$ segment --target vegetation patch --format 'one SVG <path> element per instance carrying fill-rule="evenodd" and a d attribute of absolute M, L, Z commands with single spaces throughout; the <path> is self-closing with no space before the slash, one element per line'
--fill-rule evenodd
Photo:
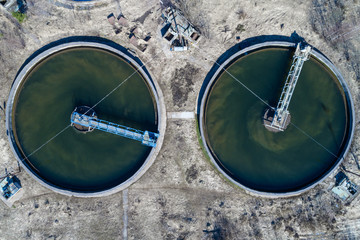
<path fill-rule="evenodd" d="M 17 19 L 19 23 L 25 22 L 23 21 L 26 19 L 26 15 L 25 13 L 17 12 L 12 12 L 12 16 Z"/>
<path fill-rule="evenodd" d="M 236 28 L 236 32 L 241 33 L 245 31 L 245 26 L 242 24 L 238 24 Z"/>

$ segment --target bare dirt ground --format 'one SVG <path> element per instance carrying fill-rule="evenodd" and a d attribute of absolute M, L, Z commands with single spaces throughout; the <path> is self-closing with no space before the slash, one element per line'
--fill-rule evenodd
<path fill-rule="evenodd" d="M 346 205 L 333 197 L 329 190 L 333 181 L 332 177 L 300 196 L 281 199 L 269 199 L 250 196 L 224 179 L 213 167 L 205 157 L 198 142 L 195 119 L 169 119 L 164 143 L 156 161 L 143 177 L 127 190 L 107 197 L 86 199 L 62 196 L 43 187 L 23 171 L 19 175 L 26 193 L 11 209 L 0 203 L 0 239 L 304 239 L 360 239 L 360 212 L 359 197 Z M 146 65 L 152 76 L 159 84 L 163 92 L 168 112 L 195 111 L 198 93 L 207 74 L 217 58 L 236 43 L 237 35 L 242 40 L 257 36 L 270 35 L 290 36 L 294 31 L 322 52 L 339 68 L 350 87 L 355 104 L 356 116 L 359 120 L 360 42 L 360 2 L 356 0 L 215 0 L 181 0 L 174 2 L 202 32 L 202 38 L 198 45 L 186 53 L 172 53 L 159 33 L 160 2 L 156 0 L 128 1 L 112 0 L 97 1 L 97 7 L 82 7 L 71 5 L 67 0 L 28 0 L 28 13 L 25 22 L 20 24 L 0 6 L 0 105 L 3 109 L 13 81 L 19 68 L 34 51 L 51 42 L 69 36 L 82 35 L 103 37 L 134 50 Z M 0 169 L 17 169 L 17 163 L 10 150 L 6 134 L 4 113 L 0 108 Z M 138 26 L 138 36 L 152 35 L 144 54 L 129 43 L 128 34 L 133 26 Z M 360 174 L 353 156 L 360 156 L 359 129 L 357 124 L 351 154 L 344 160 L 344 166 L 350 171 Z M 121 12 L 129 21 L 129 27 L 113 26 L 106 19 L 111 12 L 116 16 Z M 360 178 L 349 173 L 350 179 L 360 185 Z"/>

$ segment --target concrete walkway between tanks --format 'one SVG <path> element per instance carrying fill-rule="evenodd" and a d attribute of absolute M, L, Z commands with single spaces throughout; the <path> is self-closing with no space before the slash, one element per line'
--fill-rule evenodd
<path fill-rule="evenodd" d="M 193 112 L 167 112 L 167 118 L 172 119 L 194 119 L 195 117 L 195 113 Z"/>

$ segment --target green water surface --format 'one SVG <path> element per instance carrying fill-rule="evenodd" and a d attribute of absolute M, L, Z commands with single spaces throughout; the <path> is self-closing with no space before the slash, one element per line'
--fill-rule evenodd
<path fill-rule="evenodd" d="M 208 98 L 205 113 L 206 136 L 208 144 L 220 166 L 232 177 L 245 186 L 259 191 L 274 192 L 283 192 L 297 190 L 309 185 L 318 179 L 336 163 L 337 159 L 332 155 L 291 124 L 284 132 L 275 133 L 267 130 L 263 125 L 262 118 L 267 106 L 239 84 L 228 73 L 223 73 L 213 86 Z M 289 107 L 291 122 L 304 131 L 337 156 L 342 150 L 342 146 L 347 128 L 347 110 L 343 93 L 337 79 L 322 65 L 316 60 L 312 58 L 304 64 L 304 65 Z M 269 49 L 257 51 L 239 59 L 229 67 L 227 70 L 272 106 L 276 107 L 280 94 L 292 60 L 293 51 L 280 49 Z"/>
<path fill-rule="evenodd" d="M 136 70 L 121 58 L 105 51 L 92 48 L 77 48 L 64 51 L 50 57 L 37 66 L 28 76 L 17 98 L 16 107 L 14 111 L 15 128 L 17 140 L 25 156 L 30 154 L 60 131 L 70 124 L 70 115 L 76 106 L 93 106 L 121 82 L 131 76 L 125 83 L 94 108 L 99 118 L 142 130 L 157 131 L 155 102 L 147 84 L 139 73 L 133 74 Z M 151 149 L 139 142 L 108 133 L 96 130 L 90 133 L 82 134 L 70 127 L 52 140 L 38 151 L 29 157 L 28 162 L 39 176 L 59 187 L 79 191 L 93 191 L 104 190 L 114 186 L 124 181 L 134 174 L 144 162 Z"/>

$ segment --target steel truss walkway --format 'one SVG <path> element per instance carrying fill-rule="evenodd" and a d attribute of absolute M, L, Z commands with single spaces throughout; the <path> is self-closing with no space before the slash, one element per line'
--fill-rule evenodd
<path fill-rule="evenodd" d="M 274 117 L 272 122 L 269 127 L 282 131 L 286 128 L 287 119 L 289 115 L 288 106 L 289 108 L 290 101 L 293 95 L 294 90 L 301 72 L 304 62 L 308 60 L 311 52 L 311 46 L 306 46 L 304 47 L 300 45 L 302 44 L 298 42 L 291 67 L 287 77 L 275 111 Z"/>
<path fill-rule="evenodd" d="M 114 134 L 131 139 L 139 141 L 144 145 L 152 147 L 156 147 L 156 142 L 159 134 L 147 131 L 143 131 L 124 126 L 99 119 L 93 116 L 90 116 L 79 113 L 75 110 L 71 115 L 71 125 L 75 125 L 74 124 L 89 128 L 90 129 L 96 129 Z"/>

